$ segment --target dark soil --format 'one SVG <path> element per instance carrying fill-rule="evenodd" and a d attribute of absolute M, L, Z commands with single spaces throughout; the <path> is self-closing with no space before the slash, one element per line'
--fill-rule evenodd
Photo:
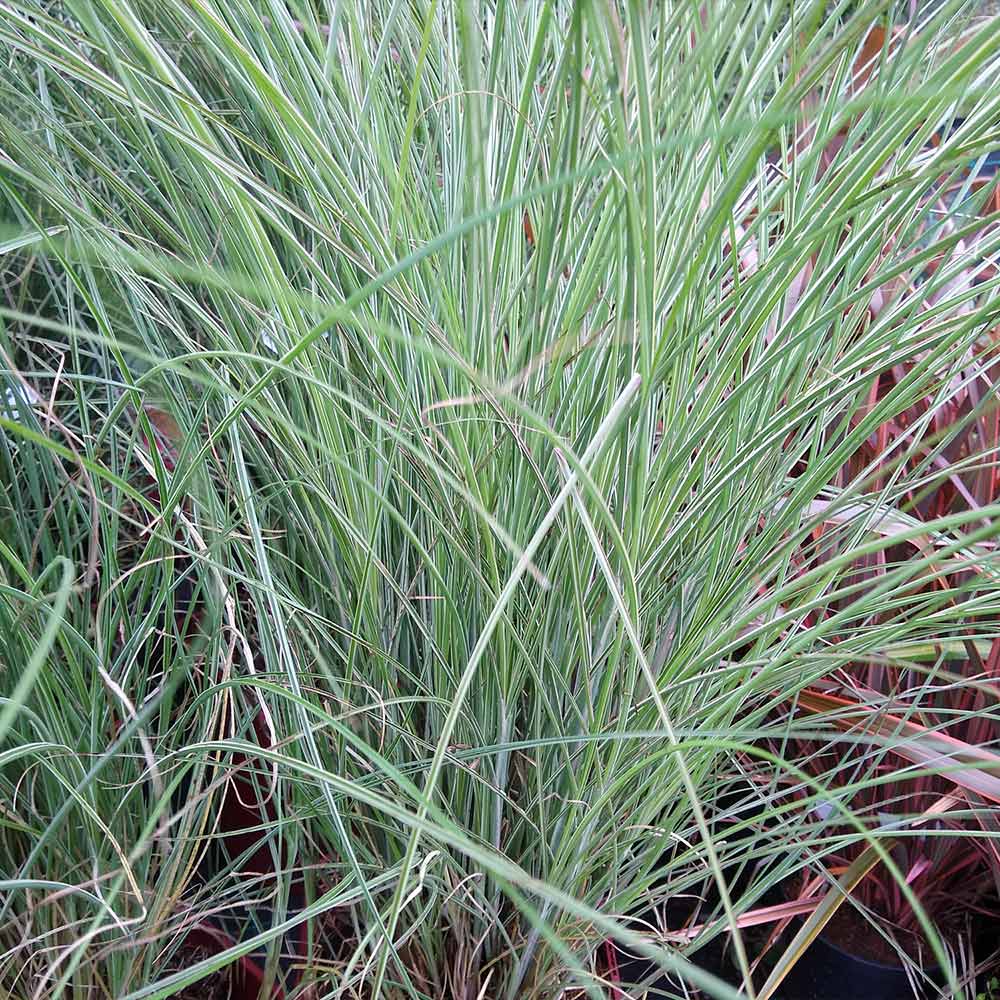
<path fill-rule="evenodd" d="M 898 954 L 886 939 L 872 927 L 868 920 L 852 906 L 844 903 L 823 931 L 824 937 L 837 948 L 860 958 L 885 965 L 898 966 L 900 962 Z M 921 949 L 919 938 L 914 934 L 887 928 L 901 948 L 910 956 L 918 959 L 928 953 L 926 946 Z"/>
<path fill-rule="evenodd" d="M 231 969 L 227 968 L 213 973 L 173 995 L 175 1000 L 231 1000 L 232 992 Z M 185 944 L 181 946 L 171 966 L 171 971 L 179 971 L 211 957 L 214 953 L 203 947 Z"/>
<path fill-rule="evenodd" d="M 232 1000 L 228 978 L 221 973 L 215 973 L 208 977 L 174 995 L 175 1000 Z"/>

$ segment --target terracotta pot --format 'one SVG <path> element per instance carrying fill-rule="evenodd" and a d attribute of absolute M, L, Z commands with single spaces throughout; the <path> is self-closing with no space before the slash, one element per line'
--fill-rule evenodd
<path fill-rule="evenodd" d="M 234 754 L 231 763 L 237 770 L 223 793 L 216 836 L 217 850 L 224 847 L 224 855 L 209 851 L 200 867 L 199 878 L 210 879 L 225 856 L 233 859 L 250 851 L 240 870 L 260 883 L 260 892 L 266 893 L 268 882 L 277 877 L 273 856 L 266 845 L 256 846 L 260 834 L 253 829 L 276 817 L 274 806 L 265 796 L 258 794 L 257 779 L 246 767 L 250 762 L 244 754 Z M 211 954 L 219 954 L 273 925 L 273 909 L 263 903 L 253 911 L 205 919 L 189 932 L 185 942 Z M 277 982 L 267 998 L 260 995 L 265 979 L 262 955 L 251 954 L 238 959 L 233 966 L 231 1000 L 284 1000 L 286 990 Z M 280 960 L 286 985 L 294 985 L 298 975 L 293 966 L 303 964 L 306 953 L 306 924 L 302 922 L 286 935 L 282 943 Z M 293 877 L 287 911 L 288 917 L 298 913 L 306 904 L 301 874 Z M 263 718 L 257 717 L 254 724 L 254 737 L 263 748 L 270 745 Z M 285 858 L 282 865 L 291 867 L 295 858 Z"/>
<path fill-rule="evenodd" d="M 229 1000 L 259 1000 L 265 977 L 264 969 L 248 955 L 237 961 L 231 971 L 229 982 Z M 206 952 L 218 954 L 233 946 L 236 942 L 222 931 L 206 922 L 193 928 L 187 936 L 185 943 Z M 272 994 L 271 1000 L 284 1000 L 284 991 L 280 986 L 276 986 Z"/>
<path fill-rule="evenodd" d="M 230 857 L 235 857 L 252 848 L 259 835 L 255 832 L 244 832 L 276 818 L 276 810 L 269 799 L 263 807 L 257 806 L 259 790 L 255 778 L 243 768 L 227 786 L 221 807 L 218 834 Z M 242 921 L 227 920 L 219 935 L 229 941 L 219 951 L 231 946 L 234 941 L 251 937 L 272 924 L 273 911 L 268 905 L 263 905 Z M 251 955 L 239 960 L 234 991 L 242 978 L 242 992 L 232 994 L 236 1000 L 257 1000 L 264 980 L 264 969 Z M 306 927 L 303 921 L 282 942 L 283 961 L 290 980 L 297 978 L 290 966 L 305 959 Z M 266 845 L 260 845 L 243 865 L 243 871 L 260 876 L 265 881 L 276 876 L 273 857 Z M 305 904 L 301 876 L 295 876 L 289 894 L 288 915 L 299 912 Z M 265 749 L 271 745 L 263 718 L 259 714 L 254 721 L 254 734 L 257 742 Z M 276 984 L 269 1000 L 284 1000 L 284 990 Z M 234 754 L 232 763 L 237 766 L 248 764 L 246 757 Z M 295 860 L 289 857 L 284 863 L 289 864 Z"/>

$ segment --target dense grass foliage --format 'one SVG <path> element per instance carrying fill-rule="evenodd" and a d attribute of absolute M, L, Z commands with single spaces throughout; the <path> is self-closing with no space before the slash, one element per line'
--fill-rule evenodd
<path fill-rule="evenodd" d="M 991 186 L 968 173 L 999 144 L 998 33 L 954 2 L 858 59 L 871 28 L 897 15 L 885 4 L 516 2 L 328 4 L 319 0 L 0 0 L 0 204 L 4 204 L 0 430 L 0 996 L 166 998 L 252 950 L 287 997 L 603 997 L 609 936 L 720 997 L 736 996 L 646 925 L 621 921 L 710 880 L 748 982 L 750 961 L 739 925 L 767 888 L 852 841 L 888 859 L 877 825 L 857 816 L 832 843 L 811 808 L 837 797 L 795 749 L 839 731 L 787 701 L 850 663 L 932 661 L 942 647 L 989 649 L 998 629 L 997 493 L 933 510 L 920 501 L 962 469 L 989 476 L 996 449 L 992 360 L 997 284 Z M 988 816 L 996 770 L 986 730 L 982 759 L 931 757 L 966 816 Z M 258 920 L 241 945 L 194 960 L 184 935 L 213 916 Z M 219 833 L 235 787 L 258 820 L 238 842 Z M 764 810 L 766 836 L 722 836 L 746 802 Z M 287 965 L 288 924 L 308 927 L 301 985 Z M 927 941 L 942 961 L 946 943 L 925 919 Z M 846 734 L 864 747 L 906 736 Z M 969 443 L 960 459 L 945 452 L 957 434 Z M 905 413 L 905 434 L 879 433 Z M 734 864 L 752 883 L 732 892 Z M 933 415 L 960 396 L 950 423 Z M 864 767 L 829 787 L 866 781 Z"/>

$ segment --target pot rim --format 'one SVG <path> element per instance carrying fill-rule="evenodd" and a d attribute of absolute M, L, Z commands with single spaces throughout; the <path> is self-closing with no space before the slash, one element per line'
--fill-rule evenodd
<path fill-rule="evenodd" d="M 903 963 L 889 964 L 853 953 L 828 938 L 825 934 L 821 933 L 817 939 L 827 947 L 853 962 L 871 969 L 889 973 L 896 973 L 906 976 L 906 967 Z M 923 974 L 932 976 L 940 971 L 940 966 L 936 965 L 927 967 L 920 966 Z"/>

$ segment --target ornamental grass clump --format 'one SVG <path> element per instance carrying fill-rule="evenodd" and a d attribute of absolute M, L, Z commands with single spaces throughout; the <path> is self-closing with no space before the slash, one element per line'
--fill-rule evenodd
<path fill-rule="evenodd" d="M 716 998 L 739 994 L 683 948 L 625 919 L 710 876 L 743 985 L 760 980 L 740 927 L 768 882 L 792 876 L 824 835 L 808 812 L 794 812 L 785 842 L 748 888 L 729 886 L 734 843 L 713 834 L 720 790 L 780 733 L 816 731 L 816 719 L 781 713 L 795 692 L 815 688 L 843 664 L 894 656 L 918 643 L 992 643 L 998 609 L 995 500 L 923 513 L 911 534 L 927 536 L 898 567 L 878 518 L 906 518 L 943 458 L 988 472 L 994 439 L 974 438 L 960 460 L 926 412 L 896 437 L 879 431 L 930 399 L 938 408 L 975 383 L 977 419 L 990 420 L 997 275 L 966 288 L 969 262 L 994 259 L 993 181 L 974 185 L 969 172 L 997 147 L 999 53 L 994 29 L 954 2 L 901 22 L 887 3 L 582 3 L 340 4 L 269 0 L 0 0 L 1 397 L 0 430 L 0 991 L 34 1000 L 81 995 L 142 1000 L 258 974 L 260 996 L 520 998 L 608 994 L 611 939 Z M 945 182 L 965 178 L 969 223 L 950 202 L 931 247 L 925 220 Z M 841 475 L 869 439 L 878 474 Z M 788 740 L 770 762 L 782 774 L 803 774 Z M 864 559 L 884 568 L 876 584 L 856 579 Z M 898 283 L 933 267 L 920 293 Z"/>

